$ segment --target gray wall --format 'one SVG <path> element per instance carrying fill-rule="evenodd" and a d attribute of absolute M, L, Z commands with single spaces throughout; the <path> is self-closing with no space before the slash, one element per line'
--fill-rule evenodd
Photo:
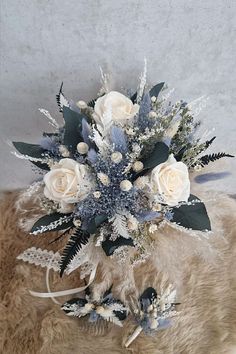
<path fill-rule="evenodd" d="M 163 80 L 176 89 L 176 97 L 190 101 L 206 94 L 209 98 L 208 105 L 199 118 L 203 119 L 207 128 L 215 128 L 216 135 L 215 150 L 226 150 L 235 153 L 236 113 L 236 75 L 235 71 L 236 37 L 236 2 L 232 0 L 171 0 L 167 1 L 159 0 L 30 0 L 1 0 L 1 145 L 0 154 L 1 164 L 0 189 L 9 189 L 24 186 L 35 177 L 26 162 L 17 159 L 10 154 L 11 148 L 8 143 L 12 139 L 34 142 L 40 137 L 40 132 L 48 127 L 38 110 L 39 106 L 47 109 L 56 117 L 60 117 L 56 106 L 55 95 L 63 79 L 66 95 L 76 100 L 92 98 L 96 94 L 100 81 L 99 65 L 113 73 L 114 88 L 118 89 L 122 86 L 136 87 L 138 75 L 142 69 L 144 55 L 148 61 L 148 76 L 151 84 Z M 220 181 L 212 183 L 211 187 L 234 192 L 235 186 L 235 174 Z M 219 170 L 235 170 L 235 161 L 225 161 L 218 165 Z"/>

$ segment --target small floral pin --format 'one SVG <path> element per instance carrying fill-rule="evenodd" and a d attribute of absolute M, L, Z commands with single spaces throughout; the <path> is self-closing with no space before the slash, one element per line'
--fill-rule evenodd
<path fill-rule="evenodd" d="M 85 298 L 74 298 L 68 301 L 62 305 L 62 310 L 69 316 L 81 317 L 88 316 L 88 322 L 95 322 L 99 319 L 103 318 L 102 319 L 113 323 L 121 327 L 123 326 L 122 321 L 126 319 L 127 315 L 127 308 L 123 305 L 121 301 L 114 298 L 112 294 L 111 289 L 108 289 L 104 294 L 99 302 L 93 301 L 90 294 L 85 296 Z"/>
<path fill-rule="evenodd" d="M 173 289 L 171 284 L 168 288 L 159 295 L 153 287 L 149 287 L 144 291 L 140 297 L 139 302 L 139 308 L 134 313 L 138 325 L 132 334 L 130 335 L 125 344 L 126 349 L 136 338 L 143 331 L 148 334 L 150 334 L 156 331 L 167 328 L 171 325 L 171 320 L 169 319 L 177 314 L 175 307 L 179 304 L 175 302 L 176 296 L 176 290 Z"/>

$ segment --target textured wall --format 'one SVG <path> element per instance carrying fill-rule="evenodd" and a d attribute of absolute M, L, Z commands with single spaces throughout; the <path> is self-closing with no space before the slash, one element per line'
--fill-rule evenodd
<path fill-rule="evenodd" d="M 136 79 L 142 69 L 144 55 L 148 61 L 148 73 L 150 82 L 164 81 L 176 89 L 176 97 L 191 101 L 206 94 L 209 98 L 207 107 L 202 112 L 200 117 L 208 128 L 214 128 L 218 138 L 214 149 L 235 152 L 236 112 L 235 56 L 236 52 L 236 2 L 232 0 L 175 0 L 164 1 L 158 0 L 69 0 L 1 0 L 1 147 L 0 151 L 1 165 L 0 188 L 8 189 L 26 185 L 34 177 L 28 164 L 15 158 L 10 153 L 9 140 L 37 141 L 42 130 L 47 128 L 47 124 L 37 109 L 42 106 L 47 109 L 56 117 L 60 117 L 54 99 L 62 80 L 64 81 L 64 90 L 67 96 L 76 100 L 93 98 L 99 87 L 99 64 L 106 70 L 113 72 L 114 88 L 118 89 L 122 86 L 136 87 L 137 83 Z M 235 174 L 212 184 L 214 188 L 235 191 Z M 221 171 L 235 169 L 235 162 L 225 161 L 218 165 Z"/>

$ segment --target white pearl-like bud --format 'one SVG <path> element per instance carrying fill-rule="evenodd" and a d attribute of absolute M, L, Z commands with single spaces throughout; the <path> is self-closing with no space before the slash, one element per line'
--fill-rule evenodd
<path fill-rule="evenodd" d="M 87 153 L 89 149 L 89 148 L 88 144 L 84 143 L 85 142 L 81 142 L 77 144 L 77 151 L 81 154 L 87 154 Z"/>
<path fill-rule="evenodd" d="M 95 191 L 93 194 L 94 198 L 99 199 L 101 195 L 101 192 L 99 191 Z"/>
<path fill-rule="evenodd" d="M 154 305 L 150 304 L 147 309 L 147 312 L 151 312 L 153 310 L 153 306 Z"/>
<path fill-rule="evenodd" d="M 152 102 L 155 102 L 156 100 L 156 96 L 152 96 L 151 99 Z"/>
<path fill-rule="evenodd" d="M 144 166 L 142 162 L 141 161 L 137 161 L 135 162 L 134 162 L 133 166 L 132 166 L 134 171 L 137 172 L 138 172 L 142 171 Z"/>
<path fill-rule="evenodd" d="M 159 204 L 155 204 L 152 206 L 152 210 L 155 211 L 161 211 L 162 207 L 161 204 L 157 203 Z"/>
<path fill-rule="evenodd" d="M 153 316 L 156 317 L 157 317 L 157 312 L 158 314 L 157 308 L 154 308 L 153 311 Z"/>
<path fill-rule="evenodd" d="M 85 309 L 89 311 L 95 308 L 95 305 L 91 303 L 86 303 L 84 306 Z"/>
<path fill-rule="evenodd" d="M 154 233 L 158 228 L 157 225 L 153 224 L 149 226 L 149 231 L 150 233 Z"/>
<path fill-rule="evenodd" d="M 70 156 L 70 152 L 69 151 L 65 145 L 60 145 L 59 147 L 59 151 L 62 156 L 65 157 L 69 157 Z"/>
<path fill-rule="evenodd" d="M 156 319 L 152 319 L 150 322 L 150 329 L 154 329 L 153 330 L 157 328 L 158 326 L 158 321 Z"/>
<path fill-rule="evenodd" d="M 80 227 L 81 225 L 81 220 L 79 219 L 75 219 L 74 218 L 73 223 L 75 227 Z"/>
<path fill-rule="evenodd" d="M 121 162 L 122 158 L 122 154 L 120 152 L 116 151 L 112 153 L 111 158 L 112 161 L 117 164 Z"/>
<path fill-rule="evenodd" d="M 121 181 L 120 185 L 120 189 L 123 191 L 127 192 L 128 191 L 132 188 L 133 185 L 132 184 L 129 180 L 124 180 L 122 181 Z"/>
<path fill-rule="evenodd" d="M 76 104 L 79 108 L 83 109 L 87 108 L 87 103 L 85 101 L 81 100 L 79 100 Z"/>
<path fill-rule="evenodd" d="M 108 176 L 109 175 L 104 174 L 106 173 L 99 172 L 97 175 L 99 179 L 103 185 L 107 186 L 110 184 L 110 180 Z"/>
<path fill-rule="evenodd" d="M 145 188 L 147 185 L 149 181 L 149 178 L 146 176 L 141 176 L 143 177 L 139 177 L 135 180 L 134 184 L 136 188 L 141 189 Z"/>
<path fill-rule="evenodd" d="M 99 306 L 97 307 L 96 308 L 96 313 L 99 314 L 103 313 L 105 310 L 103 306 Z"/>
<path fill-rule="evenodd" d="M 149 116 L 151 118 L 157 118 L 157 113 L 153 111 L 150 111 Z"/>

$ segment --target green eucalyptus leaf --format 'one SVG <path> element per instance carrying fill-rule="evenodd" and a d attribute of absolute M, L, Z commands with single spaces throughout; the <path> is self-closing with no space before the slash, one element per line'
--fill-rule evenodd
<path fill-rule="evenodd" d="M 169 149 L 167 145 L 165 143 L 161 142 L 157 142 L 154 147 L 154 148 L 150 154 L 143 162 L 144 166 L 144 170 L 151 169 L 155 167 L 161 163 L 165 162 L 168 158 L 169 154 Z"/>
<path fill-rule="evenodd" d="M 191 194 L 188 201 L 198 200 L 199 201 L 194 204 L 190 205 L 183 205 L 178 208 L 173 208 L 172 210 L 173 214 L 173 218 L 171 221 L 175 222 L 180 225 L 186 228 L 195 230 L 206 231 L 210 231 L 211 229 L 210 219 L 209 219 L 206 208 L 203 202 L 200 201 L 196 196 L 192 195 Z"/>
<path fill-rule="evenodd" d="M 162 83 L 159 83 L 153 87 L 152 88 L 149 92 L 151 98 L 153 96 L 158 97 L 158 96 L 164 85 L 164 82 L 160 82 Z"/>
<path fill-rule="evenodd" d="M 107 256 L 111 256 L 117 248 L 121 247 L 122 246 L 129 246 L 134 247 L 134 244 L 132 239 L 131 238 L 127 238 L 119 237 L 114 241 L 108 239 L 102 242 L 102 247 Z"/>
<path fill-rule="evenodd" d="M 86 117 L 83 115 L 77 112 L 73 111 L 69 108 L 65 106 L 63 106 L 63 116 L 65 121 L 65 125 L 64 130 L 65 128 L 64 137 L 64 144 L 74 153 L 76 150 L 77 144 L 83 140 L 81 133 L 82 129 L 82 119 Z"/>
<path fill-rule="evenodd" d="M 68 217 L 72 214 L 53 213 L 53 214 L 46 215 L 42 217 L 38 220 L 36 222 L 33 226 L 31 230 L 31 234 L 32 233 L 41 229 L 41 227 L 46 226 L 47 226 L 65 216 L 69 216 Z M 65 230 L 71 227 L 73 227 L 73 223 L 72 218 L 68 221 L 64 221 L 61 225 L 59 225 L 51 231 Z"/>

